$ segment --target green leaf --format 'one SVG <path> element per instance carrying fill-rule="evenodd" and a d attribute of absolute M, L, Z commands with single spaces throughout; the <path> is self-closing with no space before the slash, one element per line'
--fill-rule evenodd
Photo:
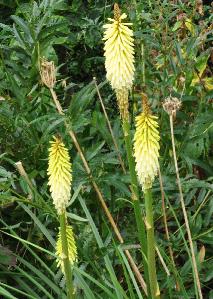
<path fill-rule="evenodd" d="M 30 215 L 30 216 L 41 231 L 46 238 L 47 238 L 51 245 L 55 248 L 55 241 L 52 237 L 50 233 L 47 229 L 30 209 L 25 205 L 21 203 L 18 204 Z"/>
<path fill-rule="evenodd" d="M 181 29 L 182 23 L 182 21 L 177 21 L 173 27 L 172 30 L 174 32 L 178 30 L 180 27 Z"/>
<path fill-rule="evenodd" d="M 197 57 L 196 61 L 197 59 L 195 66 L 199 73 L 199 77 L 201 78 L 207 66 L 207 64 L 210 54 L 204 54 L 200 55 L 199 57 Z"/>
<path fill-rule="evenodd" d="M 14 257 L 12 252 L 7 248 L 0 245 L 0 264 L 3 264 L 11 267 L 12 266 L 14 267 L 16 265 L 16 261 L 15 257 Z"/>
<path fill-rule="evenodd" d="M 75 275 L 77 280 L 77 284 L 80 285 L 87 299 L 88 298 L 94 299 L 96 298 L 93 293 L 89 285 L 88 285 L 83 277 L 79 271 L 75 271 Z"/>
<path fill-rule="evenodd" d="M 29 50 L 30 50 L 27 44 L 24 40 L 22 36 L 21 35 L 21 34 L 16 28 L 15 24 L 13 24 L 13 31 L 17 41 L 18 42 L 20 47 L 21 47 L 29 54 L 30 54 Z"/>
<path fill-rule="evenodd" d="M 88 151 L 90 152 L 87 151 L 87 160 L 89 161 L 93 158 L 98 154 L 105 144 L 105 141 L 104 141 L 102 142 L 101 142 L 97 144 L 92 148 Z"/>
<path fill-rule="evenodd" d="M 85 218 L 79 216 L 75 214 L 71 213 L 68 212 L 67 215 L 67 217 L 77 221 L 83 222 L 87 222 L 89 221 Z"/>
<path fill-rule="evenodd" d="M 183 57 L 181 48 L 180 44 L 181 43 L 175 42 L 175 47 L 178 60 L 178 61 L 180 65 L 183 65 L 185 62 Z"/>
<path fill-rule="evenodd" d="M 19 24 L 19 26 L 25 34 L 25 37 L 30 44 L 32 44 L 34 41 L 31 34 L 31 31 L 26 22 L 21 18 L 17 16 L 13 15 L 11 17 L 15 22 L 18 26 Z"/>
<path fill-rule="evenodd" d="M 108 297 L 106 298 L 112 299 L 110 298 L 114 299 L 118 299 L 117 298 L 114 294 L 110 292 L 109 288 L 106 287 L 93 277 L 86 272 L 81 269 L 82 268 L 76 268 L 74 265 L 74 272 L 76 275 L 76 272 L 81 274 L 81 275 L 85 277 L 89 280 L 95 284 L 101 289 L 103 290 L 105 294 L 107 294 Z"/>
<path fill-rule="evenodd" d="M 5 296 L 3 297 L 5 298 L 14 299 L 18 299 L 18 298 L 14 296 L 5 289 L 4 288 L 0 286 L 0 294 Z"/>
<path fill-rule="evenodd" d="M 104 258 L 108 272 L 109 272 L 111 278 L 114 285 L 114 290 L 119 298 L 124 298 L 128 299 L 123 289 L 119 283 L 116 276 L 110 260 L 107 254 L 106 256 L 105 254 Z M 104 244 L 97 229 L 89 211 L 87 208 L 83 199 L 80 195 L 79 197 L 78 197 L 82 207 L 86 215 L 93 232 L 97 242 L 100 248 L 104 248 Z"/>

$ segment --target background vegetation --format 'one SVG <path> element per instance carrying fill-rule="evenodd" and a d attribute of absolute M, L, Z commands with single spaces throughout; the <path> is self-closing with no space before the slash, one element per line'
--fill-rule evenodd
<path fill-rule="evenodd" d="M 78 262 L 74 271 L 74 282 L 79 298 L 143 298 L 144 294 L 137 283 L 123 253 L 123 248 L 129 248 L 142 274 L 141 261 L 129 188 L 130 181 L 129 174 L 123 174 L 92 77 L 96 77 L 121 155 L 126 165 L 126 156 L 120 119 L 115 97 L 105 78 L 102 35 L 103 25 L 112 14 L 113 1 L 56 1 L 52 0 L 30 1 L 1 1 L 0 3 L 0 195 L 1 209 L 0 290 L 1 298 L 65 298 L 64 281 L 61 272 L 57 269 L 54 253 L 55 240 L 58 230 L 57 219 L 47 185 L 47 160 L 49 143 L 53 134 L 60 133 L 72 156 L 73 172 L 73 194 L 68 216 L 75 232 L 78 251 Z M 128 18 L 133 24 L 136 54 L 136 70 L 135 83 L 130 100 L 130 109 L 132 117 L 141 110 L 140 92 L 146 92 L 153 110 L 159 117 L 161 141 L 160 163 L 165 193 L 167 218 L 170 235 L 170 243 L 166 240 L 159 180 L 156 179 L 153 190 L 156 241 L 167 268 L 167 273 L 158 258 L 157 263 L 158 278 L 163 298 L 196 298 L 191 265 L 187 254 L 188 246 L 172 157 L 169 119 L 162 107 L 163 100 L 170 95 L 178 97 L 182 102 L 182 108 L 177 114 L 175 122 L 175 138 L 182 186 L 197 258 L 204 298 L 213 298 L 210 282 L 213 276 L 212 252 L 213 174 L 213 153 L 212 56 L 211 48 L 212 36 L 212 18 L 209 1 L 135 1 L 119 1 L 122 11 L 128 13 Z M 125 242 L 122 246 L 118 243 L 108 222 L 97 201 L 97 197 L 88 176 L 64 126 L 64 117 L 58 114 L 53 104 L 50 92 L 40 81 L 39 64 L 41 56 L 53 61 L 57 67 L 56 94 L 66 114 L 67 123 L 77 135 L 94 177 L 121 232 Z M 32 184 L 32 188 L 17 171 L 14 164 L 21 160 Z M 167 245 L 172 247 L 175 261 L 175 269 L 172 265 Z M 180 286 L 179 290 L 174 286 L 177 278 Z M 132 134 L 135 125 L 132 121 Z"/>

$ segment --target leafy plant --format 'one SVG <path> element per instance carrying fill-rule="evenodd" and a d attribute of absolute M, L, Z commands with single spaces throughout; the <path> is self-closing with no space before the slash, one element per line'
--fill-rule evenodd
<path fill-rule="evenodd" d="M 78 263 L 73 270 L 77 298 L 147 298 L 126 254 L 127 249 L 144 279 L 144 270 L 134 216 L 134 206 L 131 200 L 131 177 L 129 171 L 121 120 L 115 97 L 105 77 L 102 34 L 103 26 L 112 15 L 113 2 L 95 1 L 56 1 L 52 0 L 30 1 L 1 1 L 0 24 L 0 200 L 1 207 L 0 293 L 3 298 L 66 298 L 65 280 L 61 271 L 57 269 L 55 246 L 58 230 L 57 218 L 47 185 L 47 162 L 49 142 L 54 134 L 59 133 L 69 150 L 73 167 L 73 189 L 67 212 L 68 222 L 73 225 L 78 251 Z M 169 119 L 162 107 L 163 100 L 170 96 L 179 98 L 183 105 L 174 118 L 174 136 L 183 195 L 189 221 L 202 290 L 203 298 L 211 298 L 212 260 L 212 167 L 213 163 L 212 142 L 213 138 L 212 105 L 212 68 L 211 50 L 212 32 L 210 6 L 204 2 L 199 7 L 196 1 L 119 1 L 120 8 L 126 13 L 134 33 L 135 55 L 135 76 L 129 99 L 130 124 L 128 138 L 133 139 L 135 130 L 133 120 L 141 112 L 141 91 L 147 95 L 153 114 L 158 115 L 160 138 L 160 167 L 162 178 L 162 185 L 157 178 L 153 184 L 153 211 L 157 251 L 156 258 L 157 277 L 162 298 L 198 298 L 189 255 L 190 250 L 180 202 L 173 161 Z M 40 74 L 42 57 L 56 64 L 56 81 L 54 90 L 65 114 L 58 114 L 53 101 L 51 91 L 43 85 Z M 98 201 L 98 196 L 93 183 L 95 182 L 125 242 L 120 244 Z M 127 174 L 123 172 L 94 83 L 93 76 L 96 80 Z M 86 171 L 82 159 L 69 135 L 71 129 L 74 133 L 91 172 Z M 141 190 L 139 190 L 139 207 L 144 218 L 145 205 Z M 17 170 L 17 161 L 22 161 L 25 173 L 21 175 Z M 165 234 L 165 213 L 169 236 Z"/>

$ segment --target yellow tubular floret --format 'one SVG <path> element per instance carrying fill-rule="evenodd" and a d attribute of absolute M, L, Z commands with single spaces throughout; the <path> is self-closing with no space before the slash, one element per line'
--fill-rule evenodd
<path fill-rule="evenodd" d="M 54 137 L 54 141 L 51 141 L 51 146 L 49 150 L 48 174 L 49 178 L 48 185 L 50 186 L 50 190 L 56 210 L 59 215 L 65 211 L 67 205 L 70 198 L 70 192 L 72 179 L 70 158 L 68 152 L 60 138 Z"/>
<path fill-rule="evenodd" d="M 104 50 L 105 52 L 104 54 L 106 58 L 105 65 L 107 73 L 106 77 L 110 82 L 113 89 L 121 89 L 125 88 L 129 90 L 132 86 L 133 82 L 134 69 L 134 56 L 133 31 L 127 26 L 133 24 L 129 23 L 122 23 L 122 20 L 126 18 L 126 14 L 119 15 L 118 11 L 115 19 L 107 18 L 111 23 L 103 26 L 105 30 L 103 39 L 105 42 Z"/>
<path fill-rule="evenodd" d="M 152 115 L 149 113 L 142 113 L 136 117 L 136 130 L 134 138 L 134 154 L 136 162 L 136 170 L 138 177 L 138 179 L 144 191 L 151 188 L 159 167 L 158 159 L 159 155 L 159 147 L 160 149 L 159 142 L 160 138 L 158 130 L 158 125 L 157 120 L 156 122 L 157 117 Z"/>

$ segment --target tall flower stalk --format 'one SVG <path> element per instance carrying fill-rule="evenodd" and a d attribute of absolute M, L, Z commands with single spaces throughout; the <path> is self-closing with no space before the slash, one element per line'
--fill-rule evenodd
<path fill-rule="evenodd" d="M 129 106 L 128 99 L 129 95 L 129 91 L 132 87 L 134 76 L 134 46 L 133 31 L 128 26 L 133 25 L 122 21 L 127 18 L 127 14 L 121 14 L 118 4 L 114 4 L 114 19 L 109 18 L 109 24 L 104 25 L 105 32 L 103 40 L 105 41 L 104 52 L 105 58 L 106 76 L 115 92 L 121 118 L 127 156 L 129 167 L 131 182 L 131 187 L 134 210 L 138 233 L 138 237 L 140 242 L 146 282 L 148 283 L 147 253 L 145 226 L 143 221 L 139 198 L 139 192 L 136 173 L 135 170 L 135 161 L 134 163 L 132 144 L 130 131 L 129 112 L 128 108 Z M 149 286 L 147 292 L 149 293 Z"/>
<path fill-rule="evenodd" d="M 168 113 L 170 121 L 171 138 L 172 144 L 173 156 L 176 174 L 178 187 L 180 196 L 180 200 L 184 218 L 186 229 L 188 237 L 191 254 L 190 258 L 192 261 L 192 266 L 196 284 L 197 290 L 199 295 L 199 299 L 202 299 L 203 297 L 201 286 L 197 264 L 194 249 L 192 237 L 190 228 L 186 209 L 184 201 L 182 187 L 181 185 L 179 171 L 177 159 L 175 144 L 174 131 L 173 119 L 176 117 L 176 112 L 180 109 L 181 105 L 181 101 L 177 98 L 170 97 L 166 99 L 165 100 L 163 106 L 164 110 Z"/>
<path fill-rule="evenodd" d="M 155 254 L 155 247 L 154 228 L 153 213 L 152 202 L 153 202 L 151 189 L 154 179 L 157 174 L 159 167 L 158 159 L 159 155 L 159 142 L 160 138 L 159 134 L 158 129 L 157 117 L 152 115 L 146 97 L 143 97 L 143 111 L 140 115 L 136 117 L 136 130 L 134 138 L 134 153 L 136 164 L 136 168 L 138 179 L 141 185 L 144 194 L 145 202 L 146 216 L 145 220 L 147 233 L 147 255 L 148 269 L 150 290 L 152 299 L 159 298 L 160 296 L 160 292 L 158 287 L 156 271 Z"/>
<path fill-rule="evenodd" d="M 83 164 L 85 170 L 97 195 L 97 198 L 100 203 L 103 210 L 112 227 L 115 234 L 118 240 L 121 244 L 124 243 L 123 238 L 115 221 L 110 212 L 108 207 L 105 202 L 103 195 L 92 174 L 92 172 L 81 147 L 79 143 L 76 135 L 67 122 L 64 120 L 65 127 L 66 127 L 70 137 L 78 152 Z M 54 62 L 49 62 L 43 58 L 40 63 L 40 72 L 42 83 L 50 90 L 55 107 L 59 115 L 65 115 L 61 105 L 57 98 L 57 96 L 55 92 L 54 87 L 56 80 L 56 74 L 54 64 Z M 138 269 L 138 268 L 133 259 L 128 249 L 125 249 L 124 252 L 142 288 L 146 294 L 147 292 L 145 283 L 141 274 Z"/>
<path fill-rule="evenodd" d="M 59 218 L 60 226 L 58 238 L 56 245 L 56 253 L 59 258 L 58 262 L 58 266 L 61 266 L 62 271 L 65 275 L 67 291 L 67 299 L 75 298 L 73 285 L 72 278 L 72 273 L 71 266 L 77 258 L 77 252 L 75 242 L 73 235 L 72 228 L 67 225 L 66 212 L 66 208 L 68 204 L 70 197 L 70 192 L 72 179 L 70 158 L 67 150 L 63 142 L 59 137 L 55 137 L 53 141 L 50 142 L 51 144 L 49 151 L 48 172 L 49 179 L 48 183 L 55 207 Z"/>
<path fill-rule="evenodd" d="M 103 26 L 105 30 L 103 39 L 105 42 L 104 49 L 106 76 L 111 85 L 112 89 L 115 90 L 118 105 L 120 113 L 122 119 L 128 120 L 129 115 L 128 108 L 128 98 L 129 90 L 131 90 L 133 82 L 135 69 L 134 66 L 134 46 L 133 31 L 128 26 L 133 24 L 131 23 L 123 22 L 127 17 L 126 13 L 121 14 L 121 12 L 117 3 L 115 3 L 114 8 L 114 19 L 108 18 L 110 23 Z"/>

